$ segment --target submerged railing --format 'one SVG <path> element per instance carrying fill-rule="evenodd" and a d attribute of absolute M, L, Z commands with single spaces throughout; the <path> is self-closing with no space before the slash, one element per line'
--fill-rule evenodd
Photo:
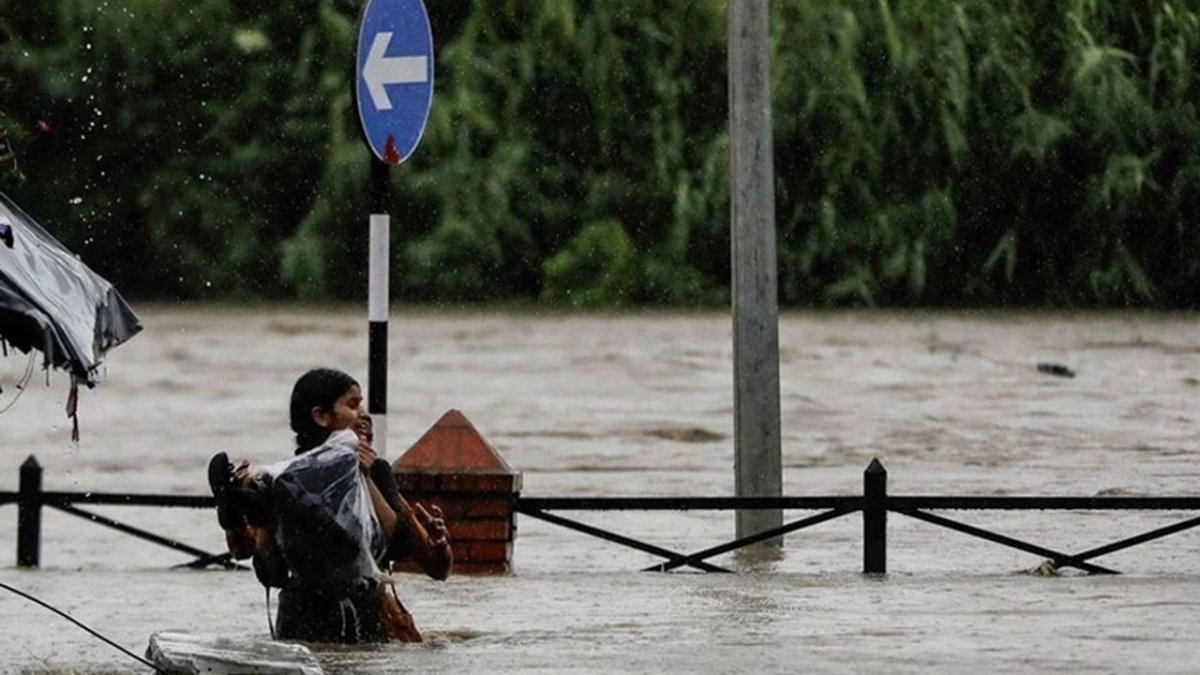
<path fill-rule="evenodd" d="M 520 513 L 665 558 L 665 562 L 648 567 L 644 571 L 668 571 L 685 565 L 711 572 L 729 572 L 705 561 L 717 555 L 776 538 L 860 511 L 863 518 L 863 573 L 884 575 L 887 571 L 887 513 L 892 512 L 1049 559 L 1057 567 L 1073 567 L 1096 574 L 1118 574 L 1115 570 L 1088 562 L 1095 558 L 1199 526 L 1199 516 L 1078 553 L 1065 553 L 934 514 L 928 510 L 1163 510 L 1200 512 L 1200 497 L 1142 497 L 1118 496 L 1074 497 L 1006 496 L 975 497 L 965 496 L 892 496 L 887 493 L 887 471 L 876 458 L 864 471 L 864 490 L 861 496 L 742 498 L 519 498 L 514 508 Z M 705 510 L 760 509 L 819 510 L 818 514 L 798 519 L 773 529 L 691 553 L 679 553 L 552 514 L 548 511 L 669 510 Z"/>
<path fill-rule="evenodd" d="M 512 508 L 515 512 L 663 558 L 664 562 L 647 567 L 644 571 L 668 571 L 686 566 L 709 572 L 731 571 L 707 561 L 713 557 L 861 511 L 863 520 L 863 573 L 884 575 L 887 571 L 888 512 L 898 514 L 1048 559 L 1057 567 L 1072 567 L 1096 574 L 1119 574 L 1115 570 L 1090 562 L 1095 558 L 1200 526 L 1200 515 L 1080 552 L 1066 553 L 928 512 L 950 510 L 1037 510 L 1090 511 L 1159 510 L 1200 512 L 1200 496 L 1103 496 L 1081 497 L 1030 496 L 892 496 L 887 493 L 887 471 L 879 461 L 874 459 L 863 473 L 864 494 L 849 496 L 721 497 L 567 497 L 543 498 L 514 496 Z M 41 509 L 47 506 L 194 557 L 179 567 L 201 568 L 211 565 L 239 567 L 227 553 L 213 553 L 80 508 L 76 504 L 151 506 L 174 508 L 215 508 L 212 496 L 55 492 L 42 490 L 42 468 L 32 456 L 21 466 L 18 492 L 0 492 L 0 506 L 15 503 L 18 507 L 17 566 L 36 567 L 40 564 Z M 603 511 L 626 510 L 655 511 L 704 510 L 725 511 L 738 509 L 816 510 L 820 513 L 797 519 L 773 529 L 690 553 L 682 553 L 557 515 L 552 511 Z"/>
<path fill-rule="evenodd" d="M 190 562 L 182 563 L 179 567 L 202 568 L 211 565 L 219 565 L 229 568 L 241 568 L 228 553 L 213 553 L 149 531 L 79 508 L 77 504 L 198 508 L 215 508 L 215 502 L 212 496 L 196 496 L 78 492 L 59 492 L 42 490 L 43 469 L 34 456 L 30 456 L 20 467 L 18 492 L 0 492 L 0 505 L 16 503 L 18 507 L 17 565 L 23 567 L 38 567 L 40 563 L 41 537 L 41 515 L 43 507 L 50 507 L 141 539 L 185 553 L 193 557 Z"/>

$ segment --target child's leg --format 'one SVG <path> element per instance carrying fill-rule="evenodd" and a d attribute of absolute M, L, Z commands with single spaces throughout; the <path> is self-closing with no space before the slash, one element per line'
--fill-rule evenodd
<path fill-rule="evenodd" d="M 400 516 L 398 524 L 388 549 L 387 560 L 395 560 L 408 556 L 412 548 L 413 537 L 404 515 L 408 510 L 408 505 L 404 502 L 390 465 L 386 460 L 376 459 L 370 470 L 370 477 L 389 506 Z"/>
<path fill-rule="evenodd" d="M 370 470 L 370 477 L 388 504 L 397 514 L 402 514 L 404 507 L 398 485 L 392 472 L 390 464 L 385 459 L 376 459 Z"/>
<path fill-rule="evenodd" d="M 247 526 L 240 529 L 225 530 L 226 541 L 228 549 L 234 559 L 239 560 L 247 559 L 252 556 L 255 550 L 255 540 Z"/>

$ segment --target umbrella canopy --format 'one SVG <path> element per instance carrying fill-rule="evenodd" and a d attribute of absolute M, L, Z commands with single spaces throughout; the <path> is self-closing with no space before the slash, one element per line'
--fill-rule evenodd
<path fill-rule="evenodd" d="M 38 348 L 44 355 L 43 365 L 70 371 L 75 382 L 93 386 L 102 359 L 109 349 L 122 343 L 142 329 L 140 322 L 112 285 L 90 269 L 23 211 L 4 193 L 0 191 L 0 338 L 24 352 Z"/>

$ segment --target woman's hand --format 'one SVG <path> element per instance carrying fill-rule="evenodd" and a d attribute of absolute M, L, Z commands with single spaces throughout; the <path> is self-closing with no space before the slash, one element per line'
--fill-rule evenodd
<path fill-rule="evenodd" d="M 414 545 L 412 556 L 427 575 L 436 580 L 445 580 L 450 573 L 453 563 L 453 552 L 449 542 L 447 529 L 442 510 L 433 504 L 427 509 L 419 503 L 410 503 L 401 496 L 400 500 L 403 510 L 402 517 L 414 538 Z"/>
<path fill-rule="evenodd" d="M 360 470 L 365 474 L 369 474 L 370 470 L 376 460 L 377 455 L 372 446 L 366 440 L 360 440 L 356 450 L 357 457 Z"/>
<path fill-rule="evenodd" d="M 430 510 L 426 510 L 421 504 L 417 503 L 414 507 L 414 512 L 429 536 L 430 544 L 434 546 L 446 546 L 448 543 L 447 530 L 442 510 L 437 505 L 431 505 Z"/>

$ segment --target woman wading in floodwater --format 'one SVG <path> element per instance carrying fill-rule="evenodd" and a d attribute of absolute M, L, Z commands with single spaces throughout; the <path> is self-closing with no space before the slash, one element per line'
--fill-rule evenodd
<path fill-rule="evenodd" d="M 454 561 L 440 509 L 409 503 L 402 497 L 388 463 L 375 455 L 370 419 L 363 410 L 360 384 L 344 372 L 317 368 L 302 375 L 294 386 L 290 404 L 290 425 L 296 436 L 296 459 L 253 472 L 245 461 L 235 469 L 224 453 L 218 453 L 209 464 L 209 482 L 217 501 L 218 517 L 234 558 L 252 558 L 257 577 L 265 586 L 281 588 L 275 637 L 295 640 L 348 643 L 422 640 L 418 631 L 388 582 L 381 583 L 378 570 L 388 571 L 391 561 L 411 557 L 432 579 L 446 579 Z M 364 476 L 365 496 L 354 473 Z"/>

